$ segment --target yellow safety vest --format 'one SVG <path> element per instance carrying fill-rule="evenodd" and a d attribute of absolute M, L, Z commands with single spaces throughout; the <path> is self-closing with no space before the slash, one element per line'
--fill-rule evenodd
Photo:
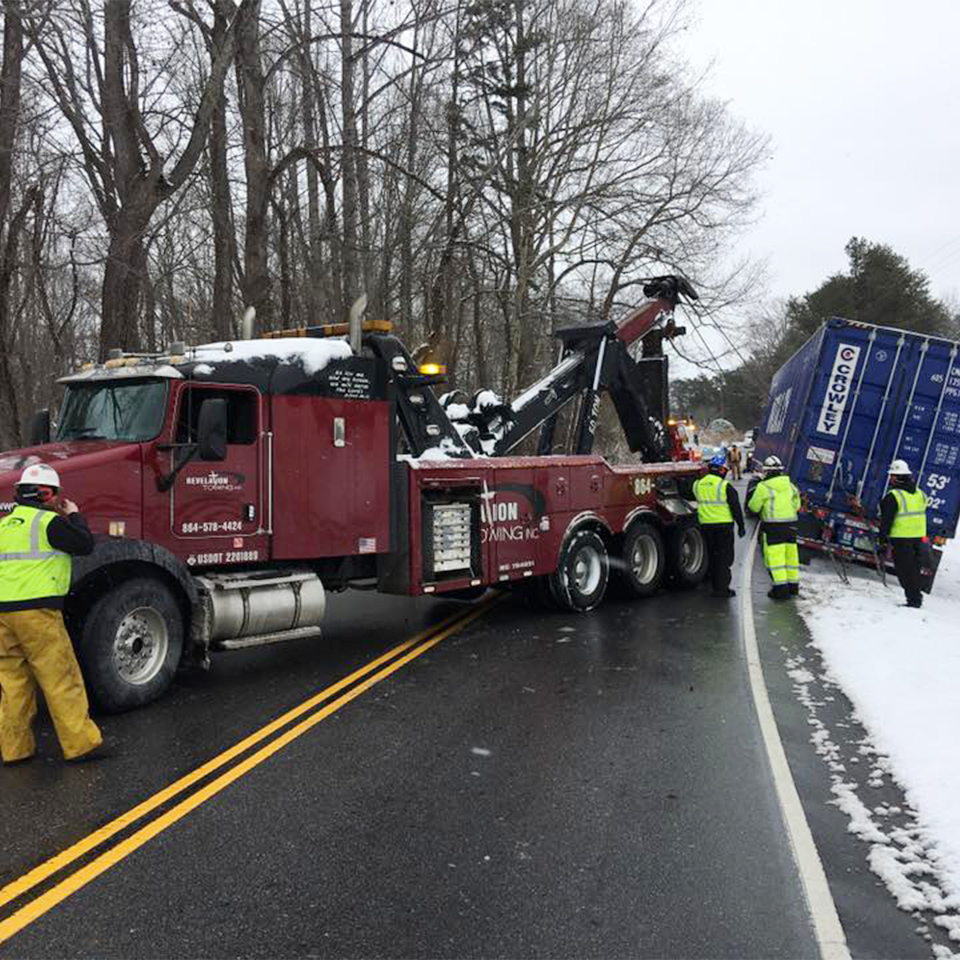
<path fill-rule="evenodd" d="M 927 503 L 927 498 L 923 491 L 918 490 L 912 493 L 902 489 L 893 488 L 891 491 L 897 503 L 897 512 L 889 534 L 891 538 L 924 538 L 927 533 L 926 515 Z"/>
<path fill-rule="evenodd" d="M 734 518 L 726 498 L 727 494 L 728 481 L 715 474 L 709 473 L 696 481 L 693 488 L 697 504 L 698 521 L 703 524 L 733 523 Z"/>
<path fill-rule="evenodd" d="M 756 486 L 748 504 L 750 510 L 760 515 L 762 521 L 766 523 L 789 523 L 797 521 L 800 502 L 799 491 L 787 475 L 782 475 L 763 480 Z"/>
<path fill-rule="evenodd" d="M 71 555 L 52 548 L 47 536 L 47 528 L 57 514 L 53 512 L 19 504 L 0 523 L 0 602 L 6 603 L 65 596 L 69 590 L 72 570 Z"/>

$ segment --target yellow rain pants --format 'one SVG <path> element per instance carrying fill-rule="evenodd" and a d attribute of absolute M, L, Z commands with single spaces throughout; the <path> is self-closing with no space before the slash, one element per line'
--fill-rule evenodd
<path fill-rule="evenodd" d="M 789 543 L 769 544 L 764 534 L 763 539 L 763 556 L 764 562 L 775 586 L 798 583 L 800 569 L 798 548 L 796 543 Z"/>
<path fill-rule="evenodd" d="M 32 609 L 28 610 L 0 612 L 0 753 L 4 762 L 12 762 L 33 756 L 36 748 L 31 725 L 37 712 L 36 691 L 37 685 L 42 689 L 65 759 L 73 759 L 90 752 L 102 742 L 100 730 L 90 718 L 88 700 L 82 676 L 60 610 Z"/>

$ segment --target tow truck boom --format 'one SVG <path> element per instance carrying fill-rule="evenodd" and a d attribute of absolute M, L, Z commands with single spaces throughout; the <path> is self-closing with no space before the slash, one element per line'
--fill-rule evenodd
<path fill-rule="evenodd" d="M 684 277 L 668 276 L 652 279 L 642 288 L 649 300 L 619 322 L 563 328 L 556 332 L 563 345 L 559 365 L 514 400 L 505 416 L 509 423 L 495 444 L 494 455 L 505 456 L 539 427 L 538 456 L 552 453 L 558 413 L 570 402 L 580 399 L 572 454 L 591 453 L 599 414 L 601 393 L 609 391 L 631 450 L 640 453 L 647 462 L 668 459 L 663 433 L 650 419 L 654 418 L 662 429 L 666 388 L 666 361 L 661 348 L 662 340 L 683 334 L 686 330 L 673 324 L 672 314 L 681 297 L 696 301 L 697 293 Z M 634 361 L 627 348 L 639 340 L 643 342 L 643 359 Z M 659 320 L 668 318 L 660 329 L 656 329 Z M 654 404 L 654 396 L 661 398 Z"/>

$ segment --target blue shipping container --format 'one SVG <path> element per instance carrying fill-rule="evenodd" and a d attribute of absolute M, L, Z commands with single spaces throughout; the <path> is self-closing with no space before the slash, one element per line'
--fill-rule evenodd
<path fill-rule="evenodd" d="M 957 343 L 934 337 L 835 318 L 824 325 L 774 376 L 754 455 L 760 462 L 772 453 L 780 458 L 812 508 L 877 520 L 879 504 L 887 489 L 887 469 L 893 459 L 905 459 L 929 499 L 928 528 L 929 537 L 954 537 L 960 510 L 960 368 Z M 839 540 L 856 549 L 867 549 L 867 544 L 853 543 L 853 533 L 837 531 Z"/>

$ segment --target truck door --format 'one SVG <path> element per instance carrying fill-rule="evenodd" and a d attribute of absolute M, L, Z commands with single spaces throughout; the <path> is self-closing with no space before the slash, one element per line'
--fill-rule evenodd
<path fill-rule="evenodd" d="M 210 563 L 245 562 L 267 558 L 257 550 L 258 544 L 247 540 L 263 531 L 263 486 L 261 472 L 262 401 L 258 391 L 251 387 L 226 387 L 221 385 L 189 384 L 179 392 L 174 424 L 174 465 L 190 454 L 196 439 L 201 405 L 205 399 L 223 399 L 227 406 L 226 456 L 222 461 L 202 461 L 194 456 L 179 471 L 171 491 L 171 520 L 173 537 L 197 542 L 192 549 L 209 558 Z"/>

